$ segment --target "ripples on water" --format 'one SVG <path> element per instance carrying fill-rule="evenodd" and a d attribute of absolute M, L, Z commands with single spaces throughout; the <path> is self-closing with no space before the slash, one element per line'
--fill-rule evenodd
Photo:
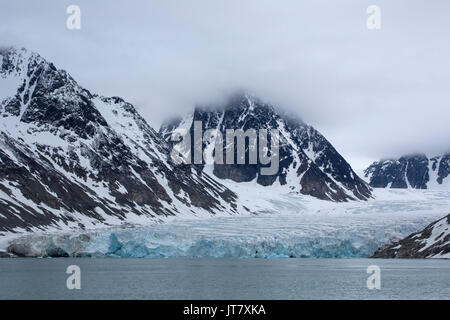
<path fill-rule="evenodd" d="M 7 299 L 450 299 L 450 260 L 399 260 L 365 259 L 78 259 L 68 258 L 66 259 L 0 259 L 0 299 Z M 80 265 L 81 271 L 81 290 L 67 290 L 66 285 L 66 267 L 72 264 Z M 367 267 L 374 264 L 381 267 L 381 290 L 370 290 L 366 288 Z"/>

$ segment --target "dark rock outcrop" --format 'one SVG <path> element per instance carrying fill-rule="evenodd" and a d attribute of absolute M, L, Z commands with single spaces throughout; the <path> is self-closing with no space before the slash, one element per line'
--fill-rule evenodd
<path fill-rule="evenodd" d="M 378 249 L 371 258 L 450 258 L 450 214 L 447 216 L 432 223 L 422 230 L 414 233 L 403 239 L 386 245 Z"/>
<path fill-rule="evenodd" d="M 371 186 L 377 188 L 405 188 L 424 189 L 445 188 L 444 182 L 450 173 L 450 153 L 429 158 L 424 154 L 420 154 L 405 156 L 398 159 L 393 159 L 383 160 L 375 162 L 366 169 L 364 173 L 365 177 L 369 179 Z"/>

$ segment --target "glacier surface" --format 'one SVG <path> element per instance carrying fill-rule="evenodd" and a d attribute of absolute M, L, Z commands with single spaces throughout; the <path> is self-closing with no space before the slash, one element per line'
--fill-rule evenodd
<path fill-rule="evenodd" d="M 450 191 L 414 190 L 377 190 L 377 198 L 369 201 L 342 203 L 334 203 L 288 194 L 277 198 L 264 197 L 266 211 L 251 215 L 173 218 L 164 223 L 147 226 L 136 226 L 77 233 L 26 235 L 11 242 L 26 247 L 31 256 L 47 256 L 52 252 L 66 252 L 69 256 L 90 257 L 188 257 L 197 258 L 201 257 L 278 258 L 296 257 L 339 258 L 370 257 L 378 247 L 388 242 L 407 236 L 446 214 L 450 204 Z M 252 203 L 258 207 L 262 201 Z"/>

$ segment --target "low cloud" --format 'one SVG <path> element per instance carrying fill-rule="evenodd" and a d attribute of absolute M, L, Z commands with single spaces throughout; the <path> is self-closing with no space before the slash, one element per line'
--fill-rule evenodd
<path fill-rule="evenodd" d="M 72 1 L 16 1 L 2 3 L 0 33 L 3 45 L 23 46 L 38 52 L 59 67 L 67 70 L 82 85 L 95 92 L 107 95 L 118 95 L 135 104 L 151 125 L 157 128 L 165 118 L 189 112 L 195 104 L 216 102 L 235 90 L 246 89 L 266 100 L 294 112 L 321 131 L 356 168 L 361 168 L 377 158 L 395 156 L 416 151 L 437 153 L 450 149 L 449 103 L 450 99 L 450 46 L 448 39 L 450 3 L 445 0 L 428 3 L 421 1 L 378 1 L 382 19 L 381 30 L 375 31 L 366 29 L 366 7 L 374 3 L 367 1 L 291 1 L 238 0 L 218 1 L 203 0 L 129 1 L 123 2 L 76 0 L 81 9 L 81 30 L 67 30 L 66 25 L 66 8 Z"/>

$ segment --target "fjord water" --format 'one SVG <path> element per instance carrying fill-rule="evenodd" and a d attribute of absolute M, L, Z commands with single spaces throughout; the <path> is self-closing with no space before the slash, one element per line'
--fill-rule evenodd
<path fill-rule="evenodd" d="M 338 259 L 188 259 L 182 258 L 160 259 L 75 259 L 71 258 L 51 259 L 16 259 L 0 259 L 0 299 L 450 299 L 450 261 L 434 259 L 430 260 Z M 66 286 L 67 275 L 66 268 L 70 265 L 78 265 L 81 270 L 81 290 L 69 290 Z M 381 290 L 369 290 L 366 285 L 367 278 L 371 275 L 366 272 L 369 265 L 378 265 L 381 270 Z"/>

